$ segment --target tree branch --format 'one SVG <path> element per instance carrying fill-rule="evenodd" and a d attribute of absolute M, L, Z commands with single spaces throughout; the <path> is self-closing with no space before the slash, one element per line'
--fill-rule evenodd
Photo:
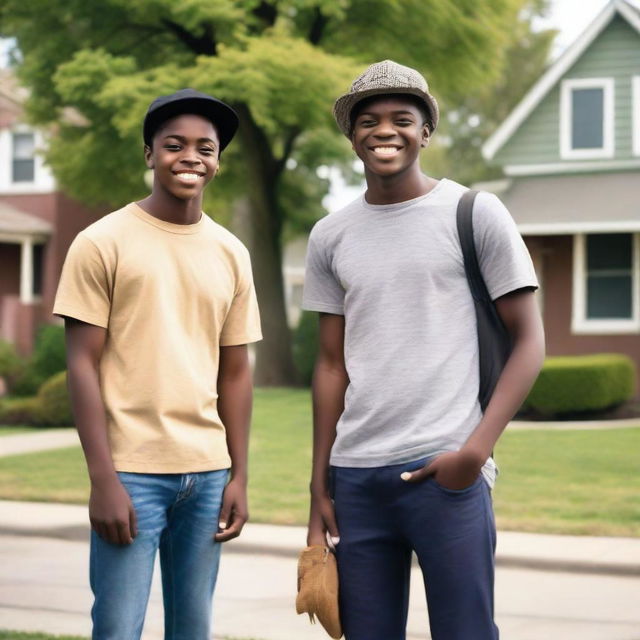
<path fill-rule="evenodd" d="M 213 25 L 209 22 L 202 23 L 202 35 L 196 36 L 187 30 L 182 26 L 168 19 L 162 19 L 162 23 L 184 44 L 192 51 L 197 54 L 203 55 L 214 56 L 217 54 L 217 43 L 215 38 Z"/>
<path fill-rule="evenodd" d="M 300 127 L 290 127 L 285 138 L 282 156 L 276 161 L 276 172 L 278 176 L 284 169 L 293 149 L 294 143 L 301 131 Z"/>
<path fill-rule="evenodd" d="M 317 45 L 323 36 L 325 28 L 329 21 L 329 18 L 322 13 L 319 7 L 315 7 L 313 20 L 308 35 L 308 39 L 311 44 Z"/>

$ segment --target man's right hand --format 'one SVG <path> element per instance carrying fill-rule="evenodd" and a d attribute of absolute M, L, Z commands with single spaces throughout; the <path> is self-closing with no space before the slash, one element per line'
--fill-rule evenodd
<path fill-rule="evenodd" d="M 312 492 L 311 499 L 310 515 L 308 528 L 307 545 L 327 545 L 326 535 L 328 531 L 334 545 L 337 545 L 339 541 L 339 533 L 336 521 L 334 506 L 332 501 L 326 492 L 320 493 L 316 493 Z"/>
<path fill-rule="evenodd" d="M 132 543 L 137 534 L 137 527 L 136 514 L 130 497 L 116 474 L 105 480 L 92 483 L 89 505 L 89 516 L 92 529 L 103 539 L 112 544 L 127 545 Z"/>

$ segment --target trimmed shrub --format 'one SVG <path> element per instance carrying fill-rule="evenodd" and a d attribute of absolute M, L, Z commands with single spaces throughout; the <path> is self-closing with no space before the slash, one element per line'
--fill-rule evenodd
<path fill-rule="evenodd" d="M 9 425 L 14 425 L 37 426 L 40 424 L 40 400 L 36 397 L 27 397 L 23 398 L 6 398 L 0 402 L 0 424 Z"/>
<path fill-rule="evenodd" d="M 40 424 L 48 426 L 66 426 L 74 424 L 66 381 L 66 371 L 62 371 L 49 378 L 40 388 L 38 392 L 37 398 L 40 404 L 39 410 L 40 414 Z"/>
<path fill-rule="evenodd" d="M 301 381 L 306 385 L 310 385 L 319 341 L 318 313 L 303 310 L 298 325 L 294 333 L 293 344 L 293 353 L 294 363 L 299 374 Z"/>
<path fill-rule="evenodd" d="M 622 404 L 634 396 L 636 385 L 636 373 L 633 361 L 627 356 L 620 354 L 596 354 L 583 356 L 563 356 L 547 358 L 538 378 L 525 402 L 525 406 L 545 416 L 549 416 L 603 410 Z"/>
<path fill-rule="evenodd" d="M 41 375 L 36 372 L 30 364 L 26 364 L 20 372 L 10 387 L 10 392 L 12 396 L 29 397 L 34 396 L 45 379 Z"/>
<path fill-rule="evenodd" d="M 66 369 L 66 359 L 64 327 L 59 325 L 43 325 L 39 330 L 36 338 L 33 355 L 30 362 L 30 366 L 37 376 L 40 376 L 42 382 L 53 376 L 53 375 Z"/>
<path fill-rule="evenodd" d="M 4 378 L 10 393 L 16 382 L 23 373 L 25 366 L 25 362 L 18 354 L 12 344 L 4 340 L 0 340 L 0 377 Z"/>

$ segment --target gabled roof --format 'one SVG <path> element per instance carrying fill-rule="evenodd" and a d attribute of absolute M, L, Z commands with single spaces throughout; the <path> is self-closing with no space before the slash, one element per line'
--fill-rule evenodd
<path fill-rule="evenodd" d="M 0 200 L 0 234 L 14 236 L 51 235 L 53 229 L 51 224 L 31 214 L 26 213 L 15 208 Z"/>
<path fill-rule="evenodd" d="M 591 44 L 610 23 L 617 14 L 624 19 L 640 34 L 640 5 L 637 0 L 611 0 L 601 11 L 581 35 L 542 76 L 492 135 L 488 139 L 482 147 L 482 153 L 486 160 L 491 160 L 527 118 Z"/>

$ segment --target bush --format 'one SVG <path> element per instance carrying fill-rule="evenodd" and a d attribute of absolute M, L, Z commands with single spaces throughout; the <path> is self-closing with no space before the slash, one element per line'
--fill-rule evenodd
<path fill-rule="evenodd" d="M 40 424 L 48 426 L 66 426 L 74 424 L 66 381 L 66 370 L 56 374 L 46 381 L 40 388 L 38 392 L 37 398 L 39 402 L 39 416 Z"/>
<path fill-rule="evenodd" d="M 636 375 L 634 363 L 629 357 L 621 354 L 596 354 L 584 356 L 564 356 L 547 358 L 538 378 L 525 402 L 525 406 L 545 416 L 549 416 L 603 410 L 619 405 L 633 397 L 636 389 Z"/>
<path fill-rule="evenodd" d="M 36 397 L 29 397 L 25 398 L 6 398 L 0 402 L 0 424 L 7 425 L 15 425 L 38 426 L 40 423 L 41 410 L 40 412 L 40 400 Z"/>
<path fill-rule="evenodd" d="M 0 339 L 0 377 L 4 378 L 7 384 L 8 390 L 11 392 L 15 384 L 22 374 L 25 368 L 25 362 L 17 353 L 14 346 L 10 343 Z"/>
<path fill-rule="evenodd" d="M 310 385 L 319 341 L 318 314 L 315 312 L 303 311 L 301 315 L 300 320 L 294 334 L 293 343 L 293 353 L 294 363 L 302 381 L 306 385 Z"/>
<path fill-rule="evenodd" d="M 36 375 L 40 377 L 42 381 L 46 380 L 55 374 L 66 369 L 66 360 L 64 327 L 59 325 L 43 325 L 39 330 L 36 339 L 33 354 L 30 363 L 30 367 Z"/>

